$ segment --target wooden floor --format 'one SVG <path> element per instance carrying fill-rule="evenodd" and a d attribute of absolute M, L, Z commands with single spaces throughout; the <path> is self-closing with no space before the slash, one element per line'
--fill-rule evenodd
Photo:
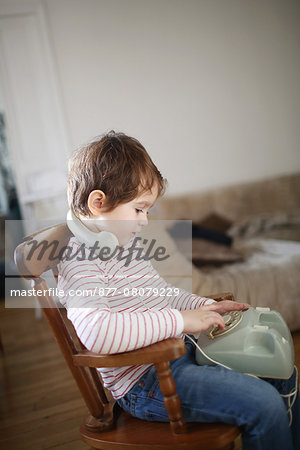
<path fill-rule="evenodd" d="M 1 423 L 0 428 L 0 448 L 18 450 L 40 450 L 44 449 L 69 450 L 81 450 L 88 449 L 87 445 L 82 442 L 79 435 L 79 427 L 87 411 L 74 382 L 44 319 L 36 320 L 33 309 L 5 309 L 1 301 L 0 318 L 0 329 L 4 351 L 0 356 L 1 363 L 0 392 Z M 300 331 L 294 334 L 297 366 L 300 370 Z"/>
<path fill-rule="evenodd" d="M 82 442 L 79 433 L 79 427 L 87 413 L 86 407 L 73 380 L 56 343 L 44 318 L 36 321 L 33 309 L 8 309 L 4 310 L 2 305 L 0 313 L 0 326 L 2 341 L 5 353 L 1 355 L 0 404 L 1 411 L 0 444 L 0 449 L 27 450 L 57 449 L 83 450 L 90 448 Z"/>

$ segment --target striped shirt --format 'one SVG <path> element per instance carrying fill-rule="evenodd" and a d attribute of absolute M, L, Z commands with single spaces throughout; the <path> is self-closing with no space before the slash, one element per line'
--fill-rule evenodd
<path fill-rule="evenodd" d="M 137 250 L 131 252 L 132 257 L 130 263 L 126 263 L 126 259 L 115 256 L 105 262 L 99 258 L 92 260 L 88 259 L 89 251 L 86 247 L 84 258 L 63 258 L 59 264 L 58 289 L 60 293 L 60 301 L 67 310 L 67 316 L 72 323 L 80 340 L 88 350 L 102 354 L 111 354 L 129 351 L 140 348 L 171 337 L 181 337 L 183 330 L 183 317 L 179 311 L 198 308 L 214 301 L 203 297 L 199 297 L 170 285 L 161 277 L 148 260 L 135 257 Z M 115 399 L 123 397 L 139 379 L 153 364 L 99 369 L 105 387 L 109 389 Z M 69 242 L 68 247 L 72 249 L 72 254 L 80 251 L 82 244 L 73 236 Z M 132 241 L 123 247 L 123 255 L 129 254 Z"/>

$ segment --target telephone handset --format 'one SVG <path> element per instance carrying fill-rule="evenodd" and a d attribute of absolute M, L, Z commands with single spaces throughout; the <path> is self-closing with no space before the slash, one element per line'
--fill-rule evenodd
<path fill-rule="evenodd" d="M 196 355 L 196 362 L 201 365 L 206 364 L 210 365 L 217 364 L 245 373 L 251 374 L 262 377 L 279 378 L 289 378 L 293 372 L 294 364 L 294 351 L 292 338 L 289 330 L 281 315 L 276 311 L 272 311 L 268 308 L 250 308 L 246 311 L 232 311 L 224 315 L 225 327 L 222 331 L 217 325 L 213 325 L 207 331 L 201 332 L 197 342 Z"/>
<path fill-rule="evenodd" d="M 90 230 L 73 214 L 70 209 L 67 214 L 67 225 L 72 233 L 81 243 L 85 244 L 89 247 L 94 247 L 94 251 L 95 255 L 100 252 L 101 248 L 105 247 L 110 249 L 109 253 L 113 253 L 118 245 L 119 247 L 119 242 L 117 238 L 113 233 L 105 231 L 98 232 L 94 232 Z M 97 247 L 93 246 L 97 243 Z"/>

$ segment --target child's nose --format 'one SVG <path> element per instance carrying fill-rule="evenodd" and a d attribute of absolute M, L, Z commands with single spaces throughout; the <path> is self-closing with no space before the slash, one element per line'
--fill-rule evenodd
<path fill-rule="evenodd" d="M 146 226 L 148 223 L 148 218 L 146 214 L 145 213 L 144 217 L 139 220 L 139 225 L 142 226 Z"/>

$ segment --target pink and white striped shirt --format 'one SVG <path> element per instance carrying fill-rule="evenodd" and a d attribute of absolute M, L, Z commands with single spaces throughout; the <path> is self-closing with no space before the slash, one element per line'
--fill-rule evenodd
<path fill-rule="evenodd" d="M 117 254 L 106 262 L 99 259 L 88 260 L 89 251 L 86 247 L 86 256 L 82 261 L 76 258 L 69 260 L 62 260 L 59 264 L 58 288 L 64 294 L 60 296 L 60 302 L 66 307 L 68 317 L 72 322 L 78 336 L 87 349 L 96 353 L 109 354 L 124 352 L 140 348 L 171 337 L 181 337 L 183 330 L 183 317 L 179 311 L 198 308 L 214 301 L 203 297 L 199 297 L 169 285 L 152 266 L 149 260 L 132 258 L 130 264 L 126 265 L 124 259 L 117 258 Z M 105 387 L 109 389 L 115 399 L 123 397 L 146 371 L 150 368 L 152 364 L 99 369 Z M 72 252 L 77 252 L 82 244 L 73 236 L 69 242 L 68 246 L 73 248 Z M 125 246 L 124 250 L 129 252 L 130 243 Z"/>

